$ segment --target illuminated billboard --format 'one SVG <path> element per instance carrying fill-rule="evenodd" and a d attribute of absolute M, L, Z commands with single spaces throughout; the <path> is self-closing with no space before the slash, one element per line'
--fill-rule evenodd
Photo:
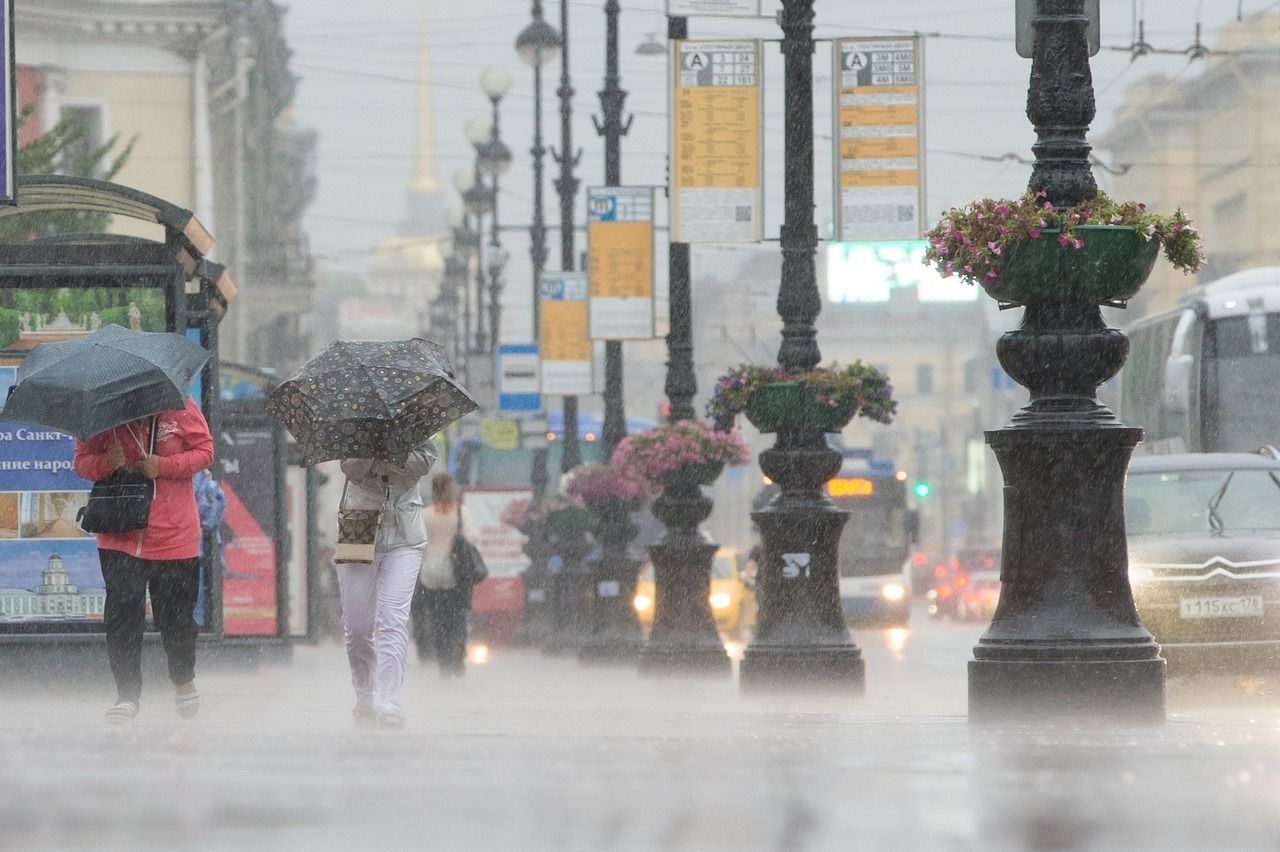
<path fill-rule="evenodd" d="M 915 286 L 918 300 L 922 302 L 972 302 L 978 298 L 978 289 L 955 278 L 943 279 L 937 271 L 923 263 L 927 243 L 921 239 L 912 241 L 830 242 L 827 249 L 827 300 L 832 303 L 876 303 L 889 301 L 891 290 Z"/>

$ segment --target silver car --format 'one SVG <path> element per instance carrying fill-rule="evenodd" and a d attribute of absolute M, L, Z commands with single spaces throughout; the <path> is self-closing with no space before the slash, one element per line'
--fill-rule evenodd
<path fill-rule="evenodd" d="M 1154 635 L 1172 669 L 1204 668 L 1234 673 L 1273 669 L 1280 672 L 1280 463 L 1271 452 L 1255 454 L 1233 453 L 1187 454 L 1135 458 L 1129 469 L 1125 495 L 1131 581 L 1140 617 Z"/>

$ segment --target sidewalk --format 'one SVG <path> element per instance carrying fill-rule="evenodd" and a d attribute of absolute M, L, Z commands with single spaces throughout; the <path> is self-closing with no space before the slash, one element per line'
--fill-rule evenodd
<path fill-rule="evenodd" d="M 963 634 L 918 657 L 866 640 L 869 693 L 862 701 L 831 696 L 743 699 L 734 681 L 644 681 L 628 670 L 582 670 L 573 659 L 548 659 L 532 652 L 500 652 L 461 682 L 441 683 L 432 666 L 411 664 L 406 704 L 410 727 L 403 733 L 353 734 L 343 651 L 336 645 L 298 649 L 293 665 L 250 674 L 211 673 L 201 679 L 205 708 L 195 725 L 178 725 L 163 684 L 154 683 L 132 732 L 111 732 L 101 722 L 105 698 L 50 689 L 0 697 L 0 849 L 576 850 L 1041 849 L 1274 849 L 1280 836 L 1280 706 L 1268 700 L 1177 714 L 1164 727 L 1081 730 L 971 727 L 964 715 L 963 666 L 972 638 Z"/>

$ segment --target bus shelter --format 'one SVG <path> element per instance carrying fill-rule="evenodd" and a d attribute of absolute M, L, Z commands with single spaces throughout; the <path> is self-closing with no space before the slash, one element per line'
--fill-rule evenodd
<path fill-rule="evenodd" d="M 8 389 L 24 356 L 40 343 L 71 339 L 112 323 L 137 330 L 183 332 L 214 354 L 193 391 L 216 437 L 222 432 L 219 392 L 218 325 L 235 296 L 235 286 L 225 269 L 207 258 L 215 241 L 192 212 L 137 190 L 97 180 L 58 176 L 28 176 L 17 179 L 18 204 L 0 208 L 0 220 L 36 213 L 88 211 L 152 223 L 162 237 L 156 240 L 102 233 L 60 235 L 0 244 L 0 389 Z M 101 632 L 105 597 L 94 540 L 79 530 L 74 517 L 87 498 L 89 485 L 72 472 L 73 441 L 65 435 L 3 420 L 0 408 L 0 639 L 64 638 Z M 201 617 L 205 638 L 222 639 L 227 635 L 223 592 L 225 585 L 219 530 L 209 530 L 205 537 Z M 288 638 L 282 619 L 254 635 Z"/>

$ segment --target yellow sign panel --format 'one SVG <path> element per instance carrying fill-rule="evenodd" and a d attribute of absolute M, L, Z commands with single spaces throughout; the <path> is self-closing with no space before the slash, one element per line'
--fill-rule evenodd
<path fill-rule="evenodd" d="M 873 480 L 859 477 L 852 477 L 848 478 L 838 478 L 830 480 L 828 484 L 828 493 L 831 498 L 852 497 L 865 497 L 874 495 L 875 488 Z"/>
<path fill-rule="evenodd" d="M 850 160 L 914 158 L 919 154 L 919 140 L 914 136 L 909 137 L 877 137 L 857 138 L 842 140 L 840 147 L 840 154 L 843 160 Z"/>
<path fill-rule="evenodd" d="M 576 395 L 592 393 L 592 344 L 589 333 L 588 290 L 585 274 L 552 272 L 543 274 L 540 284 L 540 344 L 542 356 L 542 393 L 550 395 Z"/>
<path fill-rule="evenodd" d="M 922 114 L 923 57 L 919 38 L 860 38 L 837 40 L 835 52 L 836 98 L 835 106 L 837 198 L 837 234 L 841 241 L 918 240 L 924 228 L 923 201 Z"/>
<path fill-rule="evenodd" d="M 671 152 L 672 214 L 674 237 L 677 242 L 758 242 L 762 239 L 761 53 L 759 40 L 675 42 L 673 61 L 674 80 Z"/>
<path fill-rule="evenodd" d="M 518 421 L 486 418 L 480 421 L 480 436 L 483 444 L 492 448 L 501 450 L 518 449 L 520 444 L 520 429 Z"/>
<path fill-rule="evenodd" d="M 916 187 L 919 183 L 919 174 L 915 169 L 909 170 L 873 170 L 845 172 L 841 177 L 841 186 L 845 188 L 870 187 Z"/>
<path fill-rule="evenodd" d="M 625 297 L 653 298 L 653 223 L 629 222 L 606 223 L 592 221 L 588 226 L 588 238 L 590 249 L 590 293 L 593 298 Z"/>
<path fill-rule="evenodd" d="M 541 306 L 542 350 L 544 361 L 590 361 L 592 353 L 590 337 L 588 331 L 588 307 L 586 301 L 567 301 L 563 302 L 546 302 Z"/>

